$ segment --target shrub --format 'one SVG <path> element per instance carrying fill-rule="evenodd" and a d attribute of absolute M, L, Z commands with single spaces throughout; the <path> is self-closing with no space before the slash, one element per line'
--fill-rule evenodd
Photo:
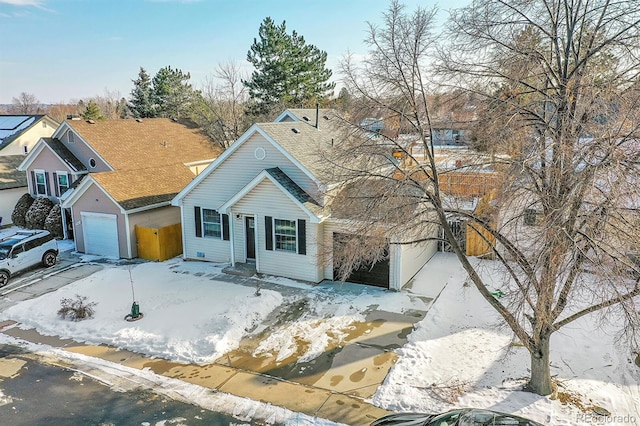
<path fill-rule="evenodd" d="M 50 232 L 54 238 L 62 239 L 64 235 L 63 230 L 62 221 L 61 208 L 59 204 L 58 204 L 53 206 L 53 207 L 46 218 L 44 224 L 44 229 Z"/>
<path fill-rule="evenodd" d="M 26 227 L 26 214 L 29 209 L 33 203 L 34 199 L 32 195 L 27 193 L 20 197 L 15 206 L 11 216 L 12 223 L 15 225 L 23 228 Z"/>
<path fill-rule="evenodd" d="M 80 320 L 92 318 L 95 312 L 95 306 L 98 304 L 94 302 L 87 302 L 88 298 L 85 296 L 76 295 L 75 299 L 67 298 L 61 298 L 61 307 L 57 313 L 63 319 L 69 319 L 73 321 L 80 321 Z"/>
<path fill-rule="evenodd" d="M 45 197 L 37 197 L 34 201 L 30 208 L 28 210 L 26 214 L 26 227 L 29 229 L 44 229 L 44 223 L 54 204 L 52 201 Z"/>

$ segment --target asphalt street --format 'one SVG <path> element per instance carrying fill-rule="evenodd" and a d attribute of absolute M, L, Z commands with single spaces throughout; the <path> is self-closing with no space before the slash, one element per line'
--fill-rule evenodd
<path fill-rule="evenodd" d="M 145 425 L 161 425 L 165 424 L 184 425 L 251 425 L 255 423 L 241 422 L 229 416 L 200 408 L 196 406 L 171 400 L 146 390 L 115 392 L 103 384 L 77 371 L 40 362 L 36 357 L 18 347 L 0 344 L 0 423 L 6 425 Z"/>

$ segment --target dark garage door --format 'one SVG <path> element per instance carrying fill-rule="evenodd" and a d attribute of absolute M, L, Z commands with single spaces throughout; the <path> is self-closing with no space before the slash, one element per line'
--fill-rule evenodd
<path fill-rule="evenodd" d="M 389 276 L 390 268 L 389 251 L 387 247 L 386 254 L 386 258 L 372 265 L 364 265 L 359 269 L 352 271 L 351 275 L 344 281 L 356 283 L 371 285 L 385 288 L 389 288 Z M 336 250 L 336 246 L 342 240 L 349 238 L 348 234 L 333 233 L 334 252 Z M 336 272 L 334 270 L 334 277 L 336 276 Z"/>

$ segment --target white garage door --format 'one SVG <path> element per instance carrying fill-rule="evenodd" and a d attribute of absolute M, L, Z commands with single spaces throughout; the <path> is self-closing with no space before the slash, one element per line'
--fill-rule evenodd
<path fill-rule="evenodd" d="M 85 249 L 85 253 L 89 254 L 100 255 L 113 258 L 119 258 L 119 252 L 117 226 L 117 220 L 116 215 L 95 213 L 81 212 Z"/>

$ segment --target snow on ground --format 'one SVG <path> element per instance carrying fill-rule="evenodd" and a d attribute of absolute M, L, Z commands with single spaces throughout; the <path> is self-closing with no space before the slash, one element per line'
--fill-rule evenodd
<path fill-rule="evenodd" d="M 525 348 L 512 342 L 511 334 L 498 315 L 471 284 L 465 284 L 465 275 L 455 256 L 439 253 L 420 273 L 413 290 L 418 292 L 420 285 L 428 284 L 426 277 L 439 276 L 448 280 L 447 285 L 424 319 L 409 337 L 409 343 L 398 351 L 400 358 L 372 399 L 375 404 L 395 411 L 443 411 L 456 407 L 480 407 L 519 414 L 548 425 L 562 425 L 610 423 L 640 424 L 640 369 L 634 365 L 632 353 L 619 346 L 613 334 L 597 327 L 593 317 L 584 317 L 552 336 L 551 357 L 552 374 L 563 384 L 561 390 L 579 396 L 583 404 L 604 407 L 612 413 L 612 417 L 598 417 L 552 400 L 519 390 L 528 378 L 529 356 Z M 491 262 L 486 261 L 479 265 L 483 275 L 488 278 L 498 276 Z"/>
<path fill-rule="evenodd" d="M 156 374 L 149 370 L 141 370 L 129 367 L 80 354 L 23 341 L 19 341 L 9 336 L 0 334 L 0 344 L 16 344 L 43 357 L 54 361 L 63 360 L 81 369 L 84 373 L 115 390 L 122 391 L 135 391 L 141 388 L 152 389 L 159 394 L 175 400 L 197 405 L 203 408 L 232 415 L 241 421 L 249 421 L 253 419 L 262 419 L 268 424 L 278 423 L 287 426 L 340 426 L 337 423 L 295 412 L 274 405 L 236 396 L 221 392 L 213 392 L 208 388 Z M 10 397 L 6 397 L 0 391 L 0 402 L 11 401 Z M 165 424 L 174 424 L 169 421 Z"/>
<path fill-rule="evenodd" d="M 367 312 L 376 308 L 394 312 L 428 309 L 420 295 L 438 296 L 424 320 L 418 323 L 407 344 L 398 350 L 399 359 L 371 401 L 378 406 L 397 411 L 441 411 L 456 406 L 470 406 L 495 409 L 520 414 L 549 425 L 574 425 L 628 419 L 627 424 L 640 423 L 640 370 L 633 364 L 631 354 L 623 350 L 611 335 L 596 328 L 589 316 L 555 334 L 552 344 L 552 372 L 563 384 L 564 390 L 580 396 L 584 403 L 602 406 L 618 417 L 596 418 L 585 416 L 575 408 L 519 390 L 526 379 L 529 359 L 525 349 L 512 343 L 510 331 L 503 327 L 499 317 L 472 286 L 465 286 L 466 275 L 453 255 L 438 253 L 415 278 L 409 291 L 391 292 L 359 285 L 328 283 L 314 287 L 285 278 L 267 277 L 258 297 L 255 287 L 223 278 L 220 265 L 173 259 L 167 262 L 130 265 L 104 264 L 105 269 L 56 291 L 17 305 L 2 313 L 2 317 L 19 321 L 22 327 L 35 327 L 39 332 L 94 343 L 104 343 L 142 353 L 178 361 L 205 363 L 238 346 L 241 338 L 264 327 L 263 321 L 275 310 L 287 306 L 299 306 L 301 313 L 262 341 L 256 353 L 270 353 L 282 360 L 293 354 L 296 340 L 312 342 L 299 361 L 309 361 L 324 351 L 327 346 L 342 338 L 352 322 L 363 321 Z M 62 297 L 71 297 L 84 294 L 97 304 L 95 317 L 89 321 L 73 322 L 59 319 L 56 314 Z M 133 302 L 132 284 L 144 316 L 143 320 L 130 323 L 123 321 Z M 489 262 L 484 262 L 483 273 L 489 277 L 496 276 Z"/>
<path fill-rule="evenodd" d="M 253 288 L 213 280 L 209 277 L 175 273 L 169 268 L 176 265 L 174 261 L 161 263 L 146 263 L 134 266 L 108 267 L 99 272 L 49 294 L 19 304 L 6 311 L 4 315 L 21 322 L 24 326 L 36 328 L 43 334 L 56 335 L 95 344 L 104 343 L 142 353 L 178 361 L 201 363 L 212 362 L 230 350 L 236 348 L 245 331 L 255 327 L 276 307 L 282 303 L 282 296 L 276 291 L 263 290 L 261 296 L 256 296 Z M 61 319 L 56 315 L 62 298 L 74 299 L 76 295 L 88 296 L 88 301 L 96 303 L 94 319 L 76 322 Z M 134 293 L 144 315 L 144 321 L 127 322 L 122 319 L 130 312 Z"/>

